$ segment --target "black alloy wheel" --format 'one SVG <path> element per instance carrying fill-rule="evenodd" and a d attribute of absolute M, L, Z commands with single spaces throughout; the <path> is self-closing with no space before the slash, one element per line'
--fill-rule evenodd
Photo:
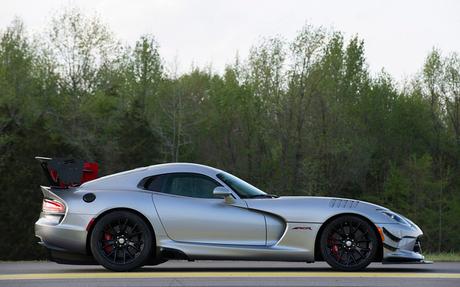
<path fill-rule="evenodd" d="M 347 215 L 336 218 L 326 226 L 321 235 L 320 244 L 323 257 L 328 264 L 335 269 L 343 271 L 356 271 L 361 270 L 368 266 L 373 260 L 376 254 L 379 245 L 377 235 L 370 223 L 360 217 L 351 215 Z"/>
<path fill-rule="evenodd" d="M 97 222 L 91 235 L 91 250 L 94 257 L 98 262 L 106 268 L 115 271 L 129 271 L 138 268 L 145 264 L 152 254 L 153 235 L 145 221 L 137 215 L 133 213 L 125 211 L 116 211 L 106 215 Z"/>

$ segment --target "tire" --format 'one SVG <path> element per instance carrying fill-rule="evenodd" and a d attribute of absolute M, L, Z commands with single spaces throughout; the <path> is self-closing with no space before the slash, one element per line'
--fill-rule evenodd
<path fill-rule="evenodd" d="M 366 268 L 375 258 L 379 244 L 377 235 L 370 223 L 360 217 L 351 215 L 346 215 L 337 218 L 327 224 L 321 235 L 320 242 L 321 253 L 326 262 L 334 269 L 344 271 L 357 271 Z"/>
<path fill-rule="evenodd" d="M 132 212 L 124 211 L 115 211 L 102 217 L 96 224 L 92 232 L 90 240 L 90 245 L 92 253 L 97 262 L 109 270 L 122 272 L 133 270 L 142 266 L 151 258 L 153 247 L 153 234 L 146 222 L 140 217 Z"/>

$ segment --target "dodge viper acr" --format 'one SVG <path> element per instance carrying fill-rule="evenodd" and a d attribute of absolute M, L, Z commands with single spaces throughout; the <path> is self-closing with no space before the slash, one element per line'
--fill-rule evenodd
<path fill-rule="evenodd" d="M 372 262 L 395 263 L 426 263 L 421 252 L 420 238 L 423 234 L 420 228 L 407 218 L 381 206 L 357 200 L 337 198 L 300 196 L 277 196 L 266 193 L 237 177 L 219 169 L 197 164 L 185 163 L 159 164 L 97 178 L 98 164 L 69 159 L 56 159 L 37 157 L 50 184 L 41 188 L 44 197 L 42 211 L 35 225 L 35 232 L 40 244 L 48 249 L 52 261 L 69 264 L 98 263 L 111 270 L 118 271 L 129 271 L 144 265 L 156 265 L 171 259 L 200 260 L 241 260 L 310 262 L 325 261 L 335 269 L 346 271 L 356 271 L 364 268 Z"/>

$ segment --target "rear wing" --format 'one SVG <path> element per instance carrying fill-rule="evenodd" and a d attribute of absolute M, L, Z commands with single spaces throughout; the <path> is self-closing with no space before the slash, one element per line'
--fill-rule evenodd
<path fill-rule="evenodd" d="M 42 157 L 34 157 L 39 161 L 46 178 L 51 186 L 64 188 L 78 186 L 85 182 L 96 179 L 98 174 L 98 164 L 94 162 L 87 162 L 77 159 L 54 158 Z"/>

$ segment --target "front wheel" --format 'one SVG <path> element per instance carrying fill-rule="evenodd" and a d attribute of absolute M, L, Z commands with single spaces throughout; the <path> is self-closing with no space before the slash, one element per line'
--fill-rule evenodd
<path fill-rule="evenodd" d="M 322 233 L 320 240 L 321 253 L 326 262 L 335 269 L 343 271 L 356 271 L 361 270 L 368 266 L 373 260 L 376 254 L 378 246 L 378 241 L 376 233 L 371 225 L 363 219 L 356 216 L 348 215 L 339 217 L 328 223 Z"/>
<path fill-rule="evenodd" d="M 118 271 L 129 271 L 138 268 L 145 264 L 151 255 L 153 242 L 153 235 L 145 221 L 137 215 L 133 213 L 125 211 L 116 211 L 106 215 L 99 220 L 96 224 L 91 235 L 91 250 L 94 257 L 99 263 L 109 270 Z"/>

